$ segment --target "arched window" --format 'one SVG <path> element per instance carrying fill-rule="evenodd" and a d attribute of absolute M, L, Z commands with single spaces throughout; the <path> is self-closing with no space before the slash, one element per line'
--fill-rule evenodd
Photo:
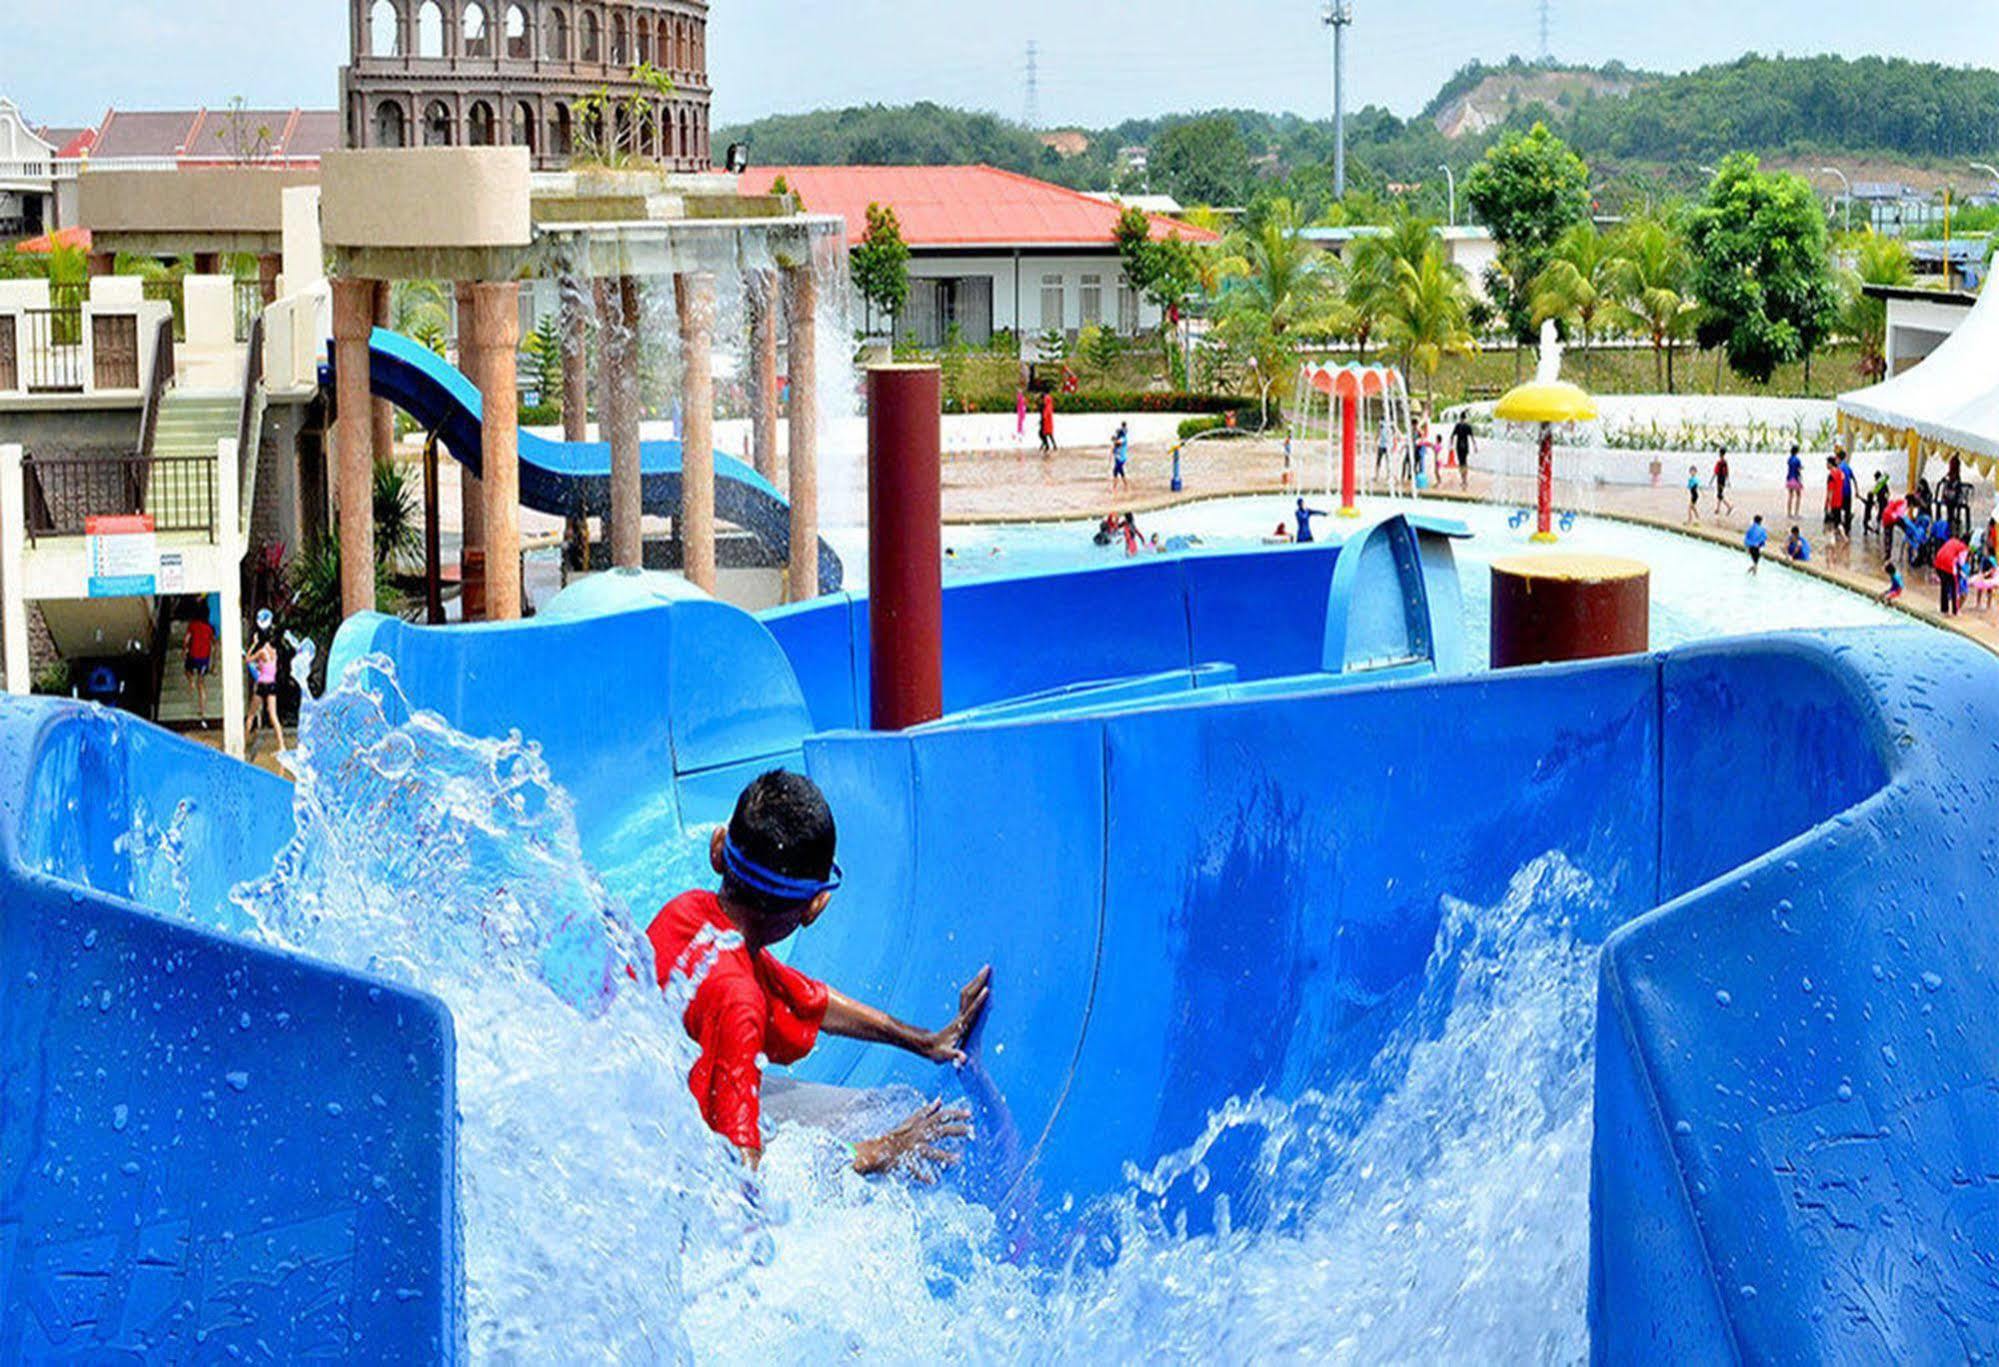
<path fill-rule="evenodd" d="M 603 59 L 598 19 L 594 11 L 585 9 L 579 22 L 579 60 L 588 63 L 599 63 Z"/>
<path fill-rule="evenodd" d="M 453 122 L 450 108 L 442 101 L 432 101 L 426 108 L 423 125 L 424 146 L 448 146 L 453 144 Z"/>
<path fill-rule="evenodd" d="M 616 142 L 613 150 L 620 152 L 627 151 L 635 146 L 635 133 L 632 123 L 631 113 L 627 104 L 620 101 L 615 112 L 614 126 Z"/>
<path fill-rule="evenodd" d="M 532 59 L 532 32 L 527 13 L 520 4 L 512 4 L 508 9 L 506 23 L 506 55 L 513 60 L 525 61 Z"/>
<path fill-rule="evenodd" d="M 369 55 L 382 58 L 401 56 L 404 50 L 401 16 L 396 5 L 389 0 L 375 0 L 370 11 L 369 40 Z"/>
<path fill-rule="evenodd" d="M 555 61 L 567 61 L 569 57 L 569 30 L 567 17 L 560 8 L 552 8 L 548 13 L 545 27 L 544 50 L 547 59 Z"/>
<path fill-rule="evenodd" d="M 682 59 L 682 22 L 676 18 L 670 21 L 670 30 L 668 62 L 668 69 L 676 73 L 685 69 Z"/>
<path fill-rule="evenodd" d="M 600 149 L 603 147 L 603 134 L 604 128 L 601 109 L 592 108 L 585 114 L 581 129 L 581 135 L 587 146 Z"/>
<path fill-rule="evenodd" d="M 395 101 L 383 101 L 376 109 L 374 142 L 377 147 L 400 148 L 407 146 L 408 138 L 405 113 L 400 103 Z"/>
<path fill-rule="evenodd" d="M 491 146 L 496 144 L 497 138 L 496 118 L 492 106 L 484 101 L 475 101 L 468 112 L 467 144 L 473 146 Z"/>
<path fill-rule="evenodd" d="M 628 65 L 630 60 L 629 30 L 625 14 L 621 11 L 614 15 L 612 23 L 611 55 L 610 59 L 612 64 L 621 67 Z"/>
<path fill-rule="evenodd" d="M 510 142 L 514 145 L 526 146 L 532 155 L 538 151 L 537 116 L 533 105 L 524 101 L 515 106 Z"/>
<path fill-rule="evenodd" d="M 691 156 L 690 122 L 687 111 L 683 108 L 678 115 L 678 138 L 676 156 L 683 160 Z"/>
<path fill-rule="evenodd" d="M 465 6 L 463 13 L 462 46 L 463 54 L 468 57 L 487 57 L 492 55 L 492 39 L 485 9 L 475 0 Z"/>
<path fill-rule="evenodd" d="M 556 104 L 550 123 L 550 151 L 553 156 L 565 158 L 572 155 L 574 147 L 574 127 L 572 113 L 566 104 Z"/>
<path fill-rule="evenodd" d="M 444 18 L 441 6 L 434 0 L 426 0 L 419 11 L 417 22 L 417 48 L 419 57 L 435 59 L 445 56 Z"/>
<path fill-rule="evenodd" d="M 652 58 L 650 21 L 642 14 L 634 21 L 634 39 L 633 62 L 635 66 L 650 63 Z"/>
<path fill-rule="evenodd" d="M 639 152 L 644 158 L 652 159 L 658 157 L 658 124 L 654 113 L 648 109 L 641 118 L 639 134 Z"/>

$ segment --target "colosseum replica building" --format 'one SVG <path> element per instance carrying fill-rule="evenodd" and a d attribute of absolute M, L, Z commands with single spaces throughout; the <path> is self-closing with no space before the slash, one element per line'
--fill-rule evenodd
<path fill-rule="evenodd" d="M 619 149 L 678 171 L 703 171 L 710 167 L 710 92 L 706 71 L 707 0 L 349 0 L 352 53 L 341 79 L 345 142 L 351 148 L 515 145 L 530 148 L 537 169 L 562 169 L 578 154 Z"/>

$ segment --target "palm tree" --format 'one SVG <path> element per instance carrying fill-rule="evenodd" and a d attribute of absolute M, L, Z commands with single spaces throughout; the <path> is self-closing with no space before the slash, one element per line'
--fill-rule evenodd
<path fill-rule="evenodd" d="M 1906 286 L 1913 281 L 1913 270 L 1908 249 L 1902 241 L 1869 231 L 1859 239 L 1855 268 L 1844 275 L 1845 298 L 1840 327 L 1854 337 L 1860 346 L 1860 368 L 1864 377 L 1875 381 L 1885 376 L 1886 303 L 1865 293 L 1864 286 Z"/>
<path fill-rule="evenodd" d="M 1591 372 L 1590 344 L 1598 318 L 1607 314 L 1613 299 L 1618 257 L 1607 238 L 1590 222 L 1574 224 L 1558 239 L 1549 262 L 1534 283 L 1533 315 L 1537 325 L 1550 317 L 1568 326 L 1580 342 L 1586 378 Z"/>
<path fill-rule="evenodd" d="M 1427 243 L 1415 263 L 1404 260 L 1396 262 L 1396 280 L 1382 328 L 1402 356 L 1405 373 L 1420 369 L 1425 377 L 1425 412 L 1435 413 L 1434 389 L 1436 375 L 1446 354 L 1475 351 L 1475 341 L 1469 324 L 1470 292 L 1462 272 L 1448 260 L 1442 245 L 1433 238 Z"/>
<path fill-rule="evenodd" d="M 1617 315 L 1627 327 L 1648 337 L 1655 352 L 1655 369 L 1668 395 L 1674 392 L 1673 361 L 1676 342 L 1690 334 L 1698 308 L 1688 291 L 1691 262 L 1683 236 L 1666 220 L 1655 218 L 1633 220 L 1620 238 L 1613 280 Z"/>
<path fill-rule="evenodd" d="M 440 355 L 444 354 L 450 331 L 450 317 L 448 297 L 442 284 L 433 280 L 405 280 L 394 283 L 391 298 L 391 330 L 416 340 Z"/>
<path fill-rule="evenodd" d="M 1370 343 L 1388 310 L 1396 287 L 1398 258 L 1382 236 L 1366 236 L 1353 242 L 1340 269 L 1339 284 L 1344 306 L 1342 331 L 1355 342 L 1362 362 L 1366 361 Z"/>
<path fill-rule="evenodd" d="M 1275 200 L 1260 226 L 1234 240 L 1228 259 L 1216 268 L 1225 276 L 1237 277 L 1220 297 L 1218 329 L 1225 346 L 1255 361 L 1267 384 L 1290 372 L 1299 337 L 1331 331 L 1338 322 L 1337 299 L 1323 253 L 1299 235 L 1300 220 L 1290 200 Z"/>

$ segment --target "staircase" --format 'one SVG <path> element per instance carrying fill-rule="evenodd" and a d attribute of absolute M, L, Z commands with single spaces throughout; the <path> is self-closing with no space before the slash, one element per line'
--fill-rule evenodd
<path fill-rule="evenodd" d="M 152 455 L 157 460 L 192 457 L 214 461 L 220 440 L 237 438 L 242 397 L 231 391 L 173 389 L 166 394 L 161 404 Z M 164 525 L 189 525 L 220 509 L 173 506 L 173 500 L 201 498 L 194 481 L 155 478 L 148 491 L 147 508 Z"/>

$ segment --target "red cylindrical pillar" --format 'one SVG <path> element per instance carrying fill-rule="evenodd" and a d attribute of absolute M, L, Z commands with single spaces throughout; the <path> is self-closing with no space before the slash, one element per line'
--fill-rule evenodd
<path fill-rule="evenodd" d="M 1493 669 L 1639 653 L 1649 650 L 1649 569 L 1643 563 L 1617 557 L 1538 553 L 1496 560 L 1492 566 L 1490 646 Z"/>
<path fill-rule="evenodd" d="M 936 719 L 942 714 L 941 373 L 936 366 L 886 365 L 868 371 L 869 519 L 869 608 L 872 723 L 876 730 L 900 730 Z"/>
<path fill-rule="evenodd" d="M 1544 425 L 1539 448 L 1538 467 L 1538 516 L 1537 539 L 1552 540 L 1553 428 Z"/>
<path fill-rule="evenodd" d="M 1358 395 L 1354 392 L 1347 392 L 1341 395 L 1341 439 L 1342 461 L 1341 490 L 1341 512 L 1350 516 L 1354 511 L 1356 495 L 1359 410 Z"/>

